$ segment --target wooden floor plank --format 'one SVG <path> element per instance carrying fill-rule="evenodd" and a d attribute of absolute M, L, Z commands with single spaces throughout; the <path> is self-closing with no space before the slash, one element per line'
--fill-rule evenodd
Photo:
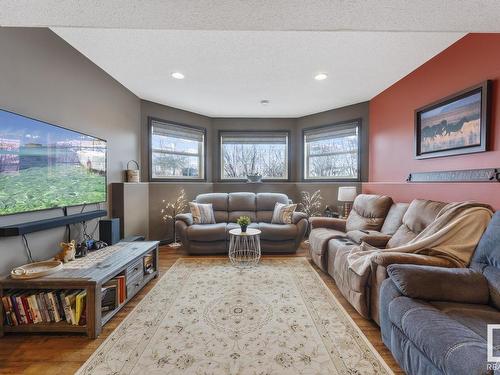
<path fill-rule="evenodd" d="M 63 375 L 73 374 L 90 356 L 98 347 L 113 331 L 155 284 L 157 280 L 156 278 L 145 287 L 106 325 L 98 339 L 92 340 L 84 336 L 25 334 L 7 335 L 0 338 L 0 374 L 40 374 Z M 318 269 L 314 267 L 325 283 L 392 370 L 397 374 L 404 374 L 395 361 L 390 352 L 382 343 L 378 326 L 373 322 L 365 319 L 359 315 L 341 294 L 331 277 Z M 164 246 L 160 248 L 159 265 L 161 275 L 172 266 L 179 258 L 188 256 L 182 248 L 174 249 Z M 307 256 L 307 246 L 303 245 L 299 251 L 294 256 Z M 264 257 L 275 257 L 269 254 Z"/>

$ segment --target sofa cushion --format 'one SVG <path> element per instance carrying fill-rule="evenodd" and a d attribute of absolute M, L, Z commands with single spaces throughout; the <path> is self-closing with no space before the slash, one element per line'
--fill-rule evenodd
<path fill-rule="evenodd" d="M 188 240 L 197 241 L 211 241 L 226 240 L 226 223 L 217 223 L 215 224 L 195 224 L 186 228 L 186 233 Z"/>
<path fill-rule="evenodd" d="M 380 232 L 389 235 L 393 235 L 397 230 L 401 226 L 404 215 L 409 207 L 409 203 L 393 203 L 390 208 L 385 219 Z"/>
<path fill-rule="evenodd" d="M 388 248 L 393 248 L 405 244 L 414 238 L 430 224 L 434 221 L 437 215 L 446 204 L 447 203 L 428 200 L 414 199 L 410 204 L 403 217 L 403 223 L 394 234 L 393 236 L 387 245 Z"/>
<path fill-rule="evenodd" d="M 392 199 L 387 196 L 360 194 L 356 198 L 353 204 L 353 207 L 347 219 L 346 226 L 347 231 L 362 229 L 369 230 L 380 230 L 384 220 L 392 204 Z"/>
<path fill-rule="evenodd" d="M 497 211 L 493 216 L 486 230 L 480 240 L 472 259 L 472 263 L 480 263 L 490 265 L 500 269 L 500 251 L 498 251 L 498 245 L 500 242 L 500 211 Z"/>
<path fill-rule="evenodd" d="M 365 242 L 370 245 L 381 249 L 385 248 L 386 244 L 390 240 L 391 236 L 377 231 L 367 230 L 357 230 L 351 231 L 346 233 L 346 236 L 354 242 L 358 244 Z"/>
<path fill-rule="evenodd" d="M 482 337 L 430 304 L 406 297 L 397 297 L 389 303 L 389 317 L 391 321 L 413 344 L 419 350 L 435 364 L 445 374 L 470 374 L 466 369 L 477 369 L 484 368 L 486 364 L 486 342 Z"/>
<path fill-rule="evenodd" d="M 279 224 L 263 223 L 259 223 L 259 228 L 262 232 L 260 236 L 262 239 L 271 241 L 292 240 L 296 239 L 297 233 L 297 226 L 293 224 Z"/>
<path fill-rule="evenodd" d="M 228 214 L 228 222 L 236 222 L 238 218 L 242 216 L 246 216 L 250 218 L 251 222 L 258 222 L 257 218 L 256 213 L 255 211 L 230 211 Z"/>
<path fill-rule="evenodd" d="M 256 196 L 256 211 L 273 211 L 276 203 L 288 204 L 289 202 L 287 195 L 279 193 L 257 193 Z"/>
<path fill-rule="evenodd" d="M 325 253 L 329 242 L 332 238 L 339 237 L 344 237 L 346 233 L 337 230 L 326 228 L 315 228 L 317 229 L 312 229 L 309 235 L 309 246 L 311 251 L 316 253 L 321 254 Z"/>
<path fill-rule="evenodd" d="M 468 304 L 452 302 L 446 302 L 437 301 L 429 303 L 456 321 L 467 327 L 483 338 L 485 341 L 487 338 L 487 324 L 500 324 L 500 312 L 494 308 L 488 305 L 476 304 Z M 493 337 L 495 346 L 500 344 L 500 335 L 495 334 Z"/>
<path fill-rule="evenodd" d="M 256 212 L 256 194 L 249 192 L 237 192 L 233 193 L 228 193 L 228 212 L 237 211 L 251 211 Z"/>
<path fill-rule="evenodd" d="M 213 206 L 214 211 L 228 211 L 228 193 L 206 193 L 204 194 L 199 194 L 196 198 L 196 202 L 205 204 L 210 202 Z"/>

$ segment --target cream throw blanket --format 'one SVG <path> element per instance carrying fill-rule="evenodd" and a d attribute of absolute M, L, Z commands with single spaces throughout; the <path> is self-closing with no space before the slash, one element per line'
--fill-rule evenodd
<path fill-rule="evenodd" d="M 438 214 L 435 220 L 413 239 L 406 244 L 398 247 L 387 249 L 379 249 L 364 243 L 352 249 L 348 256 L 349 268 L 358 275 L 363 276 L 369 271 L 372 257 L 382 252 L 391 252 L 410 253 L 432 255 L 448 259 L 457 264 L 457 267 L 464 267 L 468 265 L 475 249 L 493 214 L 490 206 L 474 202 L 448 203 Z"/>

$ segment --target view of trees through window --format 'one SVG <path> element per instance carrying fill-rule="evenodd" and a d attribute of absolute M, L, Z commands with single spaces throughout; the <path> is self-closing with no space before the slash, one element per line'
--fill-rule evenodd
<path fill-rule="evenodd" d="M 327 127 L 308 130 L 304 131 L 305 167 L 305 179 L 353 179 L 358 177 L 358 160 L 359 156 L 358 133 L 359 130 L 357 122 L 352 124 L 338 125 Z"/>
<path fill-rule="evenodd" d="M 152 126 L 151 149 L 151 166 L 152 178 L 161 179 L 175 178 L 182 179 L 199 179 L 203 178 L 204 168 L 203 161 L 204 135 L 204 131 L 188 127 L 157 122 L 153 121 Z"/>
<path fill-rule="evenodd" d="M 233 133 L 227 132 L 221 134 L 221 175 L 222 179 L 246 179 L 248 175 L 262 175 L 263 179 L 288 179 L 288 133 L 248 132 L 241 132 Z"/>

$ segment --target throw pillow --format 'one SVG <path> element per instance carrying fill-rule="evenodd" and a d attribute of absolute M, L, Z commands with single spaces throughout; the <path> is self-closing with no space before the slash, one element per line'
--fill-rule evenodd
<path fill-rule="evenodd" d="M 214 214 L 212 204 L 203 204 L 199 203 L 189 202 L 190 209 L 193 219 L 194 224 L 214 224 L 216 223 Z"/>
<path fill-rule="evenodd" d="M 271 222 L 273 224 L 292 224 L 292 218 L 293 214 L 296 210 L 297 204 L 288 204 L 276 203 L 275 206 Z"/>

